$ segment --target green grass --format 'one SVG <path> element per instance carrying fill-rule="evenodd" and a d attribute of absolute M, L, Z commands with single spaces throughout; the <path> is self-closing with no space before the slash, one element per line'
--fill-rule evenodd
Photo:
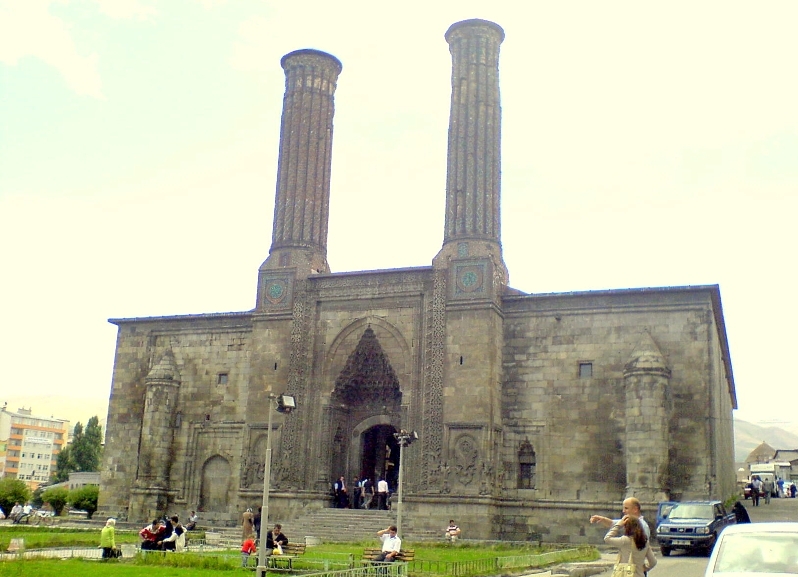
<path fill-rule="evenodd" d="M 240 570 L 240 552 L 236 549 L 219 552 L 200 552 L 195 548 L 184 554 L 148 555 L 108 562 L 75 559 L 65 560 L 18 560 L 0 561 L 0 576 L 73 577 L 112 575 L 116 577 L 191 577 L 231 576 L 231 571 L 244 575 L 252 575 Z M 424 562 L 424 571 L 440 572 L 445 575 L 446 563 L 465 562 L 505 556 L 534 555 L 555 550 L 551 547 L 495 544 L 471 544 L 415 543 L 406 541 L 406 547 L 415 549 L 416 562 Z M 99 542 L 99 529 L 87 530 L 0 526 L 0 551 L 5 551 L 11 538 L 24 537 L 27 549 L 70 546 L 96 547 Z M 345 568 L 350 556 L 355 560 L 360 560 L 364 548 L 372 548 L 378 545 L 376 540 L 358 543 L 324 544 L 310 548 L 294 562 L 295 568 L 304 571 L 322 570 L 322 559 L 340 563 L 330 565 L 330 569 Z M 598 553 L 593 547 L 578 547 L 579 551 L 558 555 L 557 562 L 598 559 Z M 132 531 L 117 531 L 117 543 L 139 543 L 138 535 Z"/>
<path fill-rule="evenodd" d="M 0 527 L 0 551 L 6 551 L 12 538 L 24 538 L 26 549 L 33 549 L 76 546 L 85 547 L 94 547 L 99 546 L 100 536 L 100 529 L 71 529 L 52 527 L 13 526 Z M 115 531 L 115 539 L 117 544 L 128 543 L 137 543 L 141 540 L 135 531 Z"/>

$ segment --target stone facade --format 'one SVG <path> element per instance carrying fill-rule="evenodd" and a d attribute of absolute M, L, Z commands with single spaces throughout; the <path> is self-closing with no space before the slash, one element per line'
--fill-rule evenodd
<path fill-rule="evenodd" d="M 287 520 L 308 510 L 329 506 L 330 484 L 338 477 L 385 476 L 393 482 L 399 463 L 394 431 L 417 430 L 420 440 L 403 452 L 405 518 L 408 531 L 440 529 L 450 517 L 469 528 L 469 537 L 585 542 L 599 540 L 602 531 L 585 523 L 591 512 L 613 513 L 624 496 L 636 495 L 648 506 L 663 498 L 727 498 L 735 489 L 731 414 L 736 402 L 718 286 L 707 286 L 528 295 L 509 287 L 500 241 L 500 119 L 498 60 L 503 31 L 493 23 L 475 20 L 454 24 L 447 33 L 453 64 L 444 244 L 430 267 L 332 274 L 325 260 L 333 102 L 341 62 L 323 52 L 302 50 L 283 57 L 286 81 L 273 239 L 269 256 L 259 269 L 256 307 L 241 313 L 111 320 L 119 329 L 110 402 L 100 502 L 101 511 L 142 521 L 164 511 L 198 509 L 207 522 L 234 523 L 246 507 L 259 505 L 262 490 L 270 393 L 296 396 L 298 410 L 272 416 L 271 515 Z"/>

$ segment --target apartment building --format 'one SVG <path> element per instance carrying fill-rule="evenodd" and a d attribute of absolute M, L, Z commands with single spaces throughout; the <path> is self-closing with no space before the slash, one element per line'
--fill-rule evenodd
<path fill-rule="evenodd" d="M 39 485 L 48 481 L 56 466 L 57 455 L 67 442 L 69 430 L 69 421 L 50 417 L 34 416 L 30 408 L 21 408 L 14 412 L 3 406 L 0 410 L 0 448 L 5 448 L 0 453 L 0 477 L 17 478 L 24 481 L 32 489 L 36 489 Z"/>

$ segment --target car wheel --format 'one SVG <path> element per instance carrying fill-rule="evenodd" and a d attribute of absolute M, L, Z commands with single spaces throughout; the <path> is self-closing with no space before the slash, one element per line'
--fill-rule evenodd
<path fill-rule="evenodd" d="M 671 548 L 663 546 L 661 548 L 661 552 L 663 556 L 668 557 L 666 556 L 670 556 L 671 552 Z"/>

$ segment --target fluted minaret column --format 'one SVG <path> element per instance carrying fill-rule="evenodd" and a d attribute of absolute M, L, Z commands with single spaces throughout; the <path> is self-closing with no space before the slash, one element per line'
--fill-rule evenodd
<path fill-rule="evenodd" d="M 506 272 L 501 253 L 500 220 L 501 159 L 500 150 L 501 116 L 498 66 L 500 46 L 504 38 L 504 30 L 496 24 L 485 20 L 473 19 L 452 24 L 445 35 L 452 57 L 452 85 L 448 145 L 444 246 L 439 256 L 460 257 L 490 256 L 506 280 Z"/>
<path fill-rule="evenodd" d="M 316 50 L 305 49 L 292 52 L 284 56 L 281 61 L 286 78 L 281 127 L 272 243 L 269 258 L 260 269 L 295 267 L 299 273 L 330 272 L 326 258 L 328 227 L 334 104 L 334 95 L 337 79 L 342 69 L 340 61 L 330 54 Z"/>

